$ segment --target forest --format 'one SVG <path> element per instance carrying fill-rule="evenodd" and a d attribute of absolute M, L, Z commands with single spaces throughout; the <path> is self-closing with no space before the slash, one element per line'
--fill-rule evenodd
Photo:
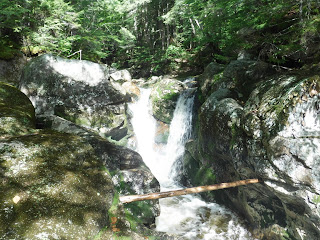
<path fill-rule="evenodd" d="M 101 63 L 106 63 L 117 68 L 131 68 L 133 72 L 139 75 L 161 74 L 175 71 L 179 69 L 201 71 L 209 62 L 227 63 L 236 58 L 241 51 L 261 60 L 284 67 L 293 68 L 301 67 L 305 63 L 313 62 L 320 58 L 318 51 L 320 39 L 320 0 L 155 0 L 0 0 L 0 59 L 10 59 L 21 53 L 29 57 L 38 55 L 42 53 L 51 53 L 64 57 L 81 50 L 83 59 Z M 70 58 L 79 58 L 76 53 Z"/>

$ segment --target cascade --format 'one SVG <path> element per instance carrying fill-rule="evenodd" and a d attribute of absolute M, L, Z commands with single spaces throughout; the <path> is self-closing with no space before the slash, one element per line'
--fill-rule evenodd
<path fill-rule="evenodd" d="M 174 180 L 176 176 L 175 162 L 184 155 L 184 145 L 190 136 L 192 125 L 192 112 L 194 99 L 194 95 L 187 90 L 181 94 L 178 100 L 169 131 L 169 137 L 166 146 L 157 146 L 155 142 L 156 128 L 156 121 L 151 114 L 151 104 L 149 103 L 150 89 L 141 89 L 141 94 L 140 98 L 137 102 L 130 104 L 129 108 L 132 113 L 132 120 L 131 120 L 136 138 L 135 150 L 139 152 L 146 164 L 159 182 L 161 187 L 161 191 L 167 191 L 185 188 Z M 252 239 L 249 232 L 242 226 L 239 219 L 229 210 L 215 203 L 208 203 L 204 201 L 197 195 L 182 196 L 160 199 L 160 205 L 161 211 L 160 215 L 156 220 L 156 230 L 178 235 L 183 239 L 214 239 L 218 240 L 233 239 Z"/>

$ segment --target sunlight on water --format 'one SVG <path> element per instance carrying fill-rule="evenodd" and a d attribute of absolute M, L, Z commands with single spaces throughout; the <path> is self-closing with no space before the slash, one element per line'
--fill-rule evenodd
<path fill-rule="evenodd" d="M 173 119 L 170 126 L 170 132 L 167 145 L 163 147 L 157 146 L 155 142 L 156 120 L 150 115 L 151 111 L 150 107 L 149 98 L 151 90 L 147 89 L 141 89 L 141 95 L 139 101 L 130 105 L 129 108 L 133 115 L 131 122 L 133 126 L 136 137 L 136 149 L 141 155 L 146 164 L 158 180 L 161 186 L 161 191 L 169 191 L 184 188 L 173 180 L 177 173 L 173 170 L 174 162 L 184 154 L 184 145 L 190 136 L 192 125 L 192 113 L 194 96 L 186 92 L 182 94 L 178 100 Z M 198 239 L 222 239 L 252 239 L 249 234 L 241 225 L 238 218 L 230 211 L 215 203 L 207 203 L 202 200 L 196 195 L 187 195 L 185 196 L 173 197 L 160 200 L 161 214 L 156 220 L 156 228 L 158 231 L 170 233 L 178 235 L 183 239 L 195 240 Z"/>

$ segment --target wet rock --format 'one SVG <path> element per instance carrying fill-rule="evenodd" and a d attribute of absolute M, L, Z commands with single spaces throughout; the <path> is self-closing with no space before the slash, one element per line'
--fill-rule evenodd
<path fill-rule="evenodd" d="M 274 75 L 267 77 L 275 72 L 265 65 L 256 65 L 255 61 L 241 60 L 232 63 L 226 68 L 221 79 L 211 86 L 213 92 L 202 105 L 199 114 L 194 139 L 187 144 L 187 152 L 184 162 L 184 166 L 190 177 L 191 184 L 202 185 L 206 181 L 200 177 L 193 177 L 201 172 L 203 177 L 207 171 L 212 179 L 218 182 L 234 181 L 239 179 L 256 178 L 263 179 L 262 183 L 225 190 L 213 195 L 205 194 L 204 198 L 214 199 L 231 207 L 246 219 L 256 237 L 260 239 L 318 239 L 320 235 L 319 188 L 320 184 L 319 179 L 320 140 L 319 129 L 320 120 L 319 113 L 319 76 L 309 72 L 295 72 Z"/>
<path fill-rule="evenodd" d="M 137 195 L 158 192 L 160 192 L 160 186 L 158 182 L 152 174 L 147 168 L 140 168 L 135 169 L 131 169 L 118 171 L 112 178 L 114 183 L 118 190 L 121 195 Z M 125 208 L 129 211 L 132 216 L 138 221 L 151 228 L 154 228 L 155 219 L 160 213 L 160 206 L 158 200 L 154 200 L 150 201 L 135 202 L 126 204 Z"/>
<path fill-rule="evenodd" d="M 140 95 L 140 89 L 132 82 L 126 82 L 122 84 L 122 88 L 126 91 L 126 95 L 127 93 L 128 95 L 136 100 L 137 100 Z"/>
<path fill-rule="evenodd" d="M 160 236 L 164 239 L 176 239 L 164 234 L 157 233 L 145 226 L 152 227 L 159 210 L 158 202 L 141 203 L 127 207 L 119 205 L 118 192 L 140 193 L 142 191 L 159 191 L 159 185 L 157 181 L 143 162 L 139 154 L 129 149 L 115 145 L 102 138 L 96 133 L 57 116 L 38 116 L 37 123 L 43 129 L 34 129 L 34 108 L 26 96 L 18 90 L 11 86 L 2 83 L 0 90 L 0 105 L 3 115 L 10 114 L 19 121 L 20 114 L 29 121 L 21 123 L 21 131 L 13 131 L 6 135 L 1 135 L 0 142 L 0 202 L 0 239 L 102 239 L 116 236 L 131 239 L 144 239 L 148 236 Z M 122 180 L 118 182 L 113 182 L 110 174 L 121 176 Z"/>
<path fill-rule="evenodd" d="M 169 78 L 165 78 L 157 82 L 157 84 L 153 87 L 150 98 L 151 98 L 153 115 L 157 119 L 165 123 L 170 123 L 172 119 L 174 110 L 175 110 L 176 103 L 180 94 L 185 88 L 182 82 L 174 79 Z"/>
<path fill-rule="evenodd" d="M 160 191 L 160 186 L 158 182 L 137 152 L 127 148 L 113 144 L 97 135 L 96 133 L 88 131 L 88 130 L 71 122 L 56 116 L 41 118 L 44 125 L 60 132 L 76 134 L 87 140 L 93 148 L 96 156 L 99 158 L 111 174 L 113 182 L 119 194 L 124 195 L 134 195 Z M 155 222 L 155 218 L 160 214 L 159 207 L 159 200 L 136 203 L 127 204 L 123 207 L 129 211 L 135 219 L 135 221 L 142 222 L 145 226 L 152 226 Z M 124 216 L 123 222 L 126 221 Z"/>
<path fill-rule="evenodd" d="M 128 98 L 115 89 L 109 80 L 109 68 L 105 65 L 101 65 L 87 61 L 69 60 L 50 55 L 43 55 L 32 60 L 25 68 L 21 77 L 20 88 L 31 100 L 36 110 L 36 115 L 56 115 L 71 121 L 79 125 L 85 126 L 107 135 L 108 132 L 126 122 L 125 109 L 125 104 Z"/>

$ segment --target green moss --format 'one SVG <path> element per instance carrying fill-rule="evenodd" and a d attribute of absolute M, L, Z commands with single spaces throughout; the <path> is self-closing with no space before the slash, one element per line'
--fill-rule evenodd
<path fill-rule="evenodd" d="M 130 218 L 130 223 L 132 223 L 131 228 L 133 231 L 136 228 L 138 223 L 146 223 L 146 220 L 152 220 L 154 217 L 154 213 L 152 212 L 152 208 L 154 204 L 154 202 L 150 201 L 137 201 L 139 202 L 134 202 L 126 204 L 126 216 L 129 221 Z M 142 215 L 143 217 L 143 218 L 141 217 Z"/>
<path fill-rule="evenodd" d="M 312 200 L 313 203 L 318 204 L 320 203 L 320 195 L 315 195 Z"/>
<path fill-rule="evenodd" d="M 16 88 L 8 84 L 0 82 L 0 135 L 8 135 L 12 136 L 17 135 L 22 135 L 27 133 L 31 133 L 35 126 L 35 111 L 33 106 L 31 102 L 26 95 L 25 95 Z"/>
<path fill-rule="evenodd" d="M 283 231 L 281 233 L 281 240 L 289 240 L 293 239 L 289 234 L 287 230 L 283 229 Z"/>
<path fill-rule="evenodd" d="M 119 193 L 117 192 L 115 192 L 111 206 L 108 210 L 109 217 L 113 217 L 117 216 L 118 208 L 120 200 L 119 199 Z"/>
<path fill-rule="evenodd" d="M 216 178 L 215 174 L 214 174 L 212 169 L 208 166 L 204 166 L 206 165 L 202 166 L 196 174 L 195 177 L 195 182 L 201 185 L 211 185 L 216 183 Z"/>
<path fill-rule="evenodd" d="M 232 150 L 234 146 L 237 141 L 238 135 L 239 135 L 238 132 L 239 132 L 237 127 L 235 123 L 233 123 L 231 127 L 231 134 L 232 136 L 229 149 Z"/>

